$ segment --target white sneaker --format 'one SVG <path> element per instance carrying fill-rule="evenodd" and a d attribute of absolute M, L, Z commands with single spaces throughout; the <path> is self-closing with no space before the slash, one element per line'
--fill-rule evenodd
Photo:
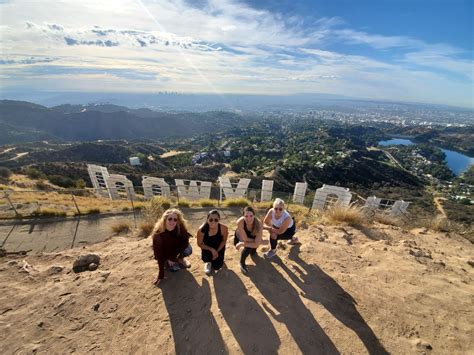
<path fill-rule="evenodd" d="M 208 263 L 205 263 L 204 267 L 204 271 L 206 275 L 210 275 L 211 271 L 212 271 L 212 267 L 210 262 L 206 262 Z"/>
<path fill-rule="evenodd" d="M 272 250 L 274 249 L 271 250 L 264 254 L 265 258 L 269 259 L 270 258 L 274 257 L 276 254 L 276 250 Z"/>

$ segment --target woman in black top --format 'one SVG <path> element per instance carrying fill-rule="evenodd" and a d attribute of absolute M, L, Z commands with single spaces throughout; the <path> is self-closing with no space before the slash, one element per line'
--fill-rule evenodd
<path fill-rule="evenodd" d="M 202 259 L 205 263 L 204 270 L 207 275 L 211 274 L 212 269 L 217 270 L 221 269 L 224 263 L 225 247 L 228 236 L 228 227 L 219 223 L 220 215 L 217 210 L 211 210 L 208 214 L 206 222 L 198 228 L 197 237 L 197 244 L 202 250 Z"/>
<path fill-rule="evenodd" d="M 245 261 L 249 254 L 254 255 L 259 245 L 262 244 L 262 224 L 255 215 L 255 210 L 249 206 L 244 208 L 243 214 L 244 215 L 237 220 L 237 230 L 235 231 L 234 244 L 237 249 L 243 248 L 240 260 L 240 268 L 243 274 L 247 274 L 248 270 Z"/>

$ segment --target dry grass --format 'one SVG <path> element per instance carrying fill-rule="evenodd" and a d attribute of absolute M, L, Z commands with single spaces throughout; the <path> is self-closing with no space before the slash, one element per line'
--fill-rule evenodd
<path fill-rule="evenodd" d="M 192 204 L 193 206 L 208 207 L 216 207 L 219 205 L 219 201 L 215 199 L 199 199 L 201 200 L 194 201 Z"/>
<path fill-rule="evenodd" d="M 162 209 L 165 210 L 169 209 L 171 206 L 172 205 L 171 200 L 165 197 L 159 196 L 154 196 L 149 202 L 151 205 L 156 206 L 161 206 Z M 146 205 L 146 202 L 145 204 L 143 207 L 147 206 Z"/>
<path fill-rule="evenodd" d="M 225 207 L 243 207 L 250 206 L 251 204 L 251 203 L 248 199 L 242 198 L 231 198 L 223 201 L 222 204 Z"/>
<path fill-rule="evenodd" d="M 37 217 L 51 218 L 52 217 L 66 217 L 66 212 L 61 210 L 44 208 L 40 208 L 40 209 L 34 212 L 33 215 Z"/>
<path fill-rule="evenodd" d="M 178 205 L 179 207 L 183 207 L 187 208 L 191 207 L 191 201 L 190 201 L 186 199 L 181 198 L 180 200 L 179 198 Z"/>
<path fill-rule="evenodd" d="M 115 234 L 127 233 L 130 231 L 131 227 L 129 222 L 125 222 L 121 221 L 123 222 L 118 222 L 110 227 Z"/>
<path fill-rule="evenodd" d="M 145 237 L 151 234 L 152 231 L 156 222 L 161 216 L 165 210 L 166 204 L 162 204 L 164 203 L 161 197 L 159 198 L 155 198 L 151 199 L 148 203 L 146 203 L 142 209 L 142 213 L 143 219 L 139 226 L 140 236 Z"/>
<path fill-rule="evenodd" d="M 406 224 L 403 220 L 398 217 L 392 216 L 388 214 L 384 213 L 376 213 L 373 218 L 372 220 L 385 225 L 390 225 L 400 227 L 404 227 Z"/>
<path fill-rule="evenodd" d="M 322 214 L 322 218 L 325 224 L 334 225 L 344 224 L 352 226 L 361 225 L 365 223 L 365 217 L 361 208 L 355 206 L 343 207 L 336 206 L 326 210 Z"/>

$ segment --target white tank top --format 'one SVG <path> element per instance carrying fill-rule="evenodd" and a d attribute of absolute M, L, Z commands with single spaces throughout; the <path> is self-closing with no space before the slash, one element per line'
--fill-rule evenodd
<path fill-rule="evenodd" d="M 286 210 L 282 212 L 280 218 L 276 219 L 275 214 L 275 212 L 272 208 L 272 225 L 276 227 L 276 228 L 280 228 L 280 227 L 286 219 L 287 218 L 289 217 L 290 219 L 290 223 L 288 226 L 288 228 L 292 227 L 294 222 L 290 215 Z"/>

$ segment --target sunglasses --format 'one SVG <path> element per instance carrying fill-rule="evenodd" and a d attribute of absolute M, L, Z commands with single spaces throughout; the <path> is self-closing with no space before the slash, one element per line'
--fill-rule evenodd
<path fill-rule="evenodd" d="M 219 222 L 219 219 L 217 218 L 209 218 L 208 221 L 211 222 Z"/>
<path fill-rule="evenodd" d="M 167 221 L 171 222 L 172 221 L 176 222 L 179 220 L 177 218 L 169 217 L 168 216 Z"/>
<path fill-rule="evenodd" d="M 279 207 L 275 207 L 274 209 L 278 211 L 283 211 L 283 208 Z"/>

